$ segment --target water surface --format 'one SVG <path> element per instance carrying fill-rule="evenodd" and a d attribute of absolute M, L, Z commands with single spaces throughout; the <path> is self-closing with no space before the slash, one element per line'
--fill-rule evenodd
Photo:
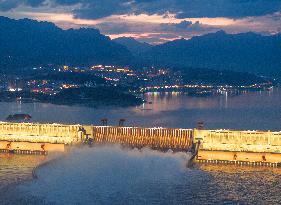
<path fill-rule="evenodd" d="M 0 103 L 0 120 L 4 120 L 9 114 L 20 113 L 29 113 L 32 117 L 32 121 L 39 122 L 54 122 L 71 123 L 90 124 L 101 125 L 101 118 L 107 118 L 110 125 L 117 125 L 120 118 L 126 119 L 125 125 L 136 126 L 157 127 L 194 128 L 198 121 L 204 121 L 205 127 L 210 129 L 227 128 L 235 129 L 274 130 L 281 130 L 280 126 L 281 114 L 281 90 L 276 88 L 272 91 L 256 92 L 251 92 L 236 96 L 232 96 L 226 95 L 210 97 L 191 97 L 184 94 L 176 93 L 148 93 L 143 97 L 153 104 L 144 104 L 138 107 L 120 108 L 114 107 L 104 107 L 93 108 L 77 106 L 61 106 L 49 104 L 35 103 L 23 104 L 25 103 Z"/>
<path fill-rule="evenodd" d="M 31 169 L 44 160 L 37 156 L 0 155 L 0 189 L 8 191 L 1 192 L 0 197 L 2 204 L 280 204 L 281 182 L 281 169 L 204 165 L 192 168 L 185 167 L 189 157 L 189 153 L 161 153 L 149 150 L 123 150 L 117 146 L 100 147 L 75 149 L 64 158 L 38 170 L 39 179 L 17 184 L 13 184 L 19 180 L 30 179 Z M 247 93 L 237 96 L 228 95 L 204 98 L 192 97 L 177 93 L 164 94 L 156 93 L 147 93 L 145 98 L 153 103 L 137 107 L 124 108 L 108 107 L 93 108 L 77 106 L 64 106 L 36 103 L 0 103 L 0 121 L 10 114 L 19 113 L 27 113 L 31 115 L 34 122 L 53 122 L 91 124 L 99 125 L 102 118 L 108 118 L 110 125 L 117 125 L 120 118 L 126 118 L 125 124 L 132 126 L 193 128 L 198 121 L 204 121 L 205 127 L 211 129 L 223 128 L 253 130 L 281 130 L 281 91 L 275 88 L 272 92 L 261 92 Z"/>

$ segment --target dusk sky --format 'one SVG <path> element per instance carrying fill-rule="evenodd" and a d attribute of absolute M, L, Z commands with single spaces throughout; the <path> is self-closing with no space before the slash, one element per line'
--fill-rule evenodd
<path fill-rule="evenodd" d="M 281 0 L 0 0 L 0 15 L 16 19 L 23 18 L 28 18 L 53 22 L 57 25 L 62 28 L 94 27 L 100 29 L 101 33 L 108 35 L 112 38 L 124 36 L 136 38 L 141 41 L 145 41 L 151 43 L 159 43 L 179 38 L 188 38 L 220 30 L 224 30 L 229 33 L 238 33 L 251 31 L 261 33 L 265 35 L 275 34 L 281 32 Z"/>

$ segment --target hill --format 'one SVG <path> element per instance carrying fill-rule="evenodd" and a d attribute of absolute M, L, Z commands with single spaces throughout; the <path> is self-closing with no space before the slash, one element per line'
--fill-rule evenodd
<path fill-rule="evenodd" d="M 113 41 L 118 43 L 124 46 L 130 51 L 134 54 L 137 55 L 144 52 L 148 51 L 149 49 L 153 47 L 153 46 L 149 44 L 144 42 L 144 43 L 138 41 L 131 37 L 127 38 L 128 37 L 121 37 L 113 40 Z"/>
<path fill-rule="evenodd" d="M 219 70 L 229 70 L 274 76 L 281 75 L 281 35 L 265 36 L 253 33 L 227 34 L 220 30 L 219 32 L 193 38 L 189 40 L 181 39 L 173 41 L 153 47 L 142 55 L 142 59 L 148 64 L 152 65 L 173 67 L 178 68 L 194 68 L 198 67 Z"/>
<path fill-rule="evenodd" d="M 96 29 L 91 29 L 87 28 L 63 30 L 48 22 L 40 22 L 28 19 L 14 20 L 4 17 L 0 17 L 0 69 L 4 70 L 21 68 L 31 66 L 37 66 L 49 64 L 62 65 L 66 64 L 71 65 L 114 64 L 127 65 L 132 58 L 132 54 L 123 46 L 112 41 L 107 37 L 103 35 Z"/>
<path fill-rule="evenodd" d="M 144 43 L 139 42 L 132 38 L 120 38 L 113 40 L 103 35 L 96 29 L 90 28 L 72 29 L 64 30 L 56 26 L 52 23 L 35 21 L 27 19 L 15 20 L 0 16 L 0 71 L 18 72 L 18 69 L 36 66 L 54 65 L 89 66 L 95 64 L 106 64 L 124 66 L 130 65 L 136 68 L 141 68 L 145 66 L 163 66 L 172 68 L 185 70 L 187 68 L 203 68 L 217 70 L 229 70 L 241 72 L 247 72 L 262 75 L 281 77 L 281 34 L 268 36 L 265 36 L 253 33 L 229 34 L 222 31 L 192 38 L 188 40 L 181 39 L 154 46 Z"/>

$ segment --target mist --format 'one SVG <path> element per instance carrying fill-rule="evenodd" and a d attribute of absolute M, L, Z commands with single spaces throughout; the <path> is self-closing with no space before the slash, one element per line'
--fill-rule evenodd
<path fill-rule="evenodd" d="M 22 184 L 17 188 L 22 192 L 27 193 L 34 197 L 42 199 L 46 204 L 100 204 L 146 204 L 165 202 L 168 198 L 172 199 L 178 194 L 176 189 L 191 181 L 186 173 L 193 171 L 185 167 L 192 154 L 182 152 L 176 153 L 170 152 L 164 153 L 144 148 L 140 150 L 136 149 L 124 149 L 117 145 L 115 146 L 97 146 L 90 148 L 74 148 L 63 158 L 47 165 L 39 168 L 36 172 L 38 179 Z M 167 192 L 167 196 L 162 194 Z"/>

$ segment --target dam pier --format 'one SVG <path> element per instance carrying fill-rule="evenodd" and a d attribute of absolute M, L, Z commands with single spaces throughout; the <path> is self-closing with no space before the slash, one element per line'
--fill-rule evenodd
<path fill-rule="evenodd" d="M 55 124 L 27 123 L 18 123 L 0 122 L 0 152 L 20 154 L 46 154 L 50 152 L 63 152 L 69 147 L 84 144 L 119 144 L 125 146 L 140 148 L 145 147 L 163 151 L 167 150 L 191 152 L 193 154 L 192 158 L 194 162 L 215 163 L 245 165 L 268 166 L 278 167 L 281 166 L 281 132 L 261 131 L 214 130 L 194 129 L 151 128 L 111 126 L 77 125 Z"/>

